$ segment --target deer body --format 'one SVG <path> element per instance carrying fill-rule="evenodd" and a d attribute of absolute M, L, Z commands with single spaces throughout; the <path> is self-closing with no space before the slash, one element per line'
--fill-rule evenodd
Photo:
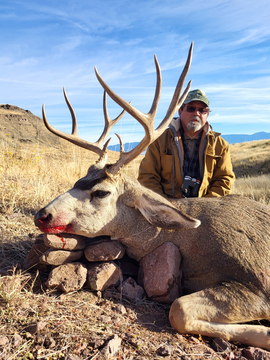
<path fill-rule="evenodd" d="M 173 205 L 164 198 L 140 185 L 136 180 L 124 175 L 116 182 L 108 178 L 102 180 L 89 189 L 85 190 L 85 183 L 92 184 L 91 167 L 87 177 L 77 182 L 73 188 L 56 199 L 39 212 L 49 214 L 50 221 L 38 225 L 42 231 L 47 232 L 68 232 L 90 237 L 107 235 L 117 239 L 124 244 L 129 255 L 138 261 L 168 240 L 174 243 L 179 249 L 182 256 L 183 281 L 182 285 L 185 295 L 225 281 L 238 281 L 247 286 L 254 286 L 270 296 L 270 227 L 268 223 L 270 215 L 270 207 L 237 195 L 217 198 L 193 198 L 174 201 Z M 201 226 L 192 229 L 194 219 L 200 220 Z M 108 193 L 102 198 L 94 195 L 98 192 Z M 171 223 L 175 211 L 176 218 L 177 223 Z"/>
<path fill-rule="evenodd" d="M 156 131 L 146 126 L 147 117 L 152 124 L 157 106 L 153 104 L 148 114 L 139 113 L 128 103 L 118 97 L 98 76 L 100 83 L 114 100 L 141 122 L 146 129 L 146 135 L 138 148 L 127 153 L 121 152 L 119 161 L 112 165 L 105 165 L 103 161 L 107 146 L 101 149 L 99 140 L 96 144 L 87 144 L 79 139 L 76 132 L 76 120 L 74 112 L 68 101 L 73 121 L 73 133 L 69 136 L 49 126 L 43 109 L 44 124 L 56 134 L 83 147 L 88 147 L 100 155 L 100 162 L 90 167 L 86 176 L 75 183 L 74 187 L 54 200 L 35 215 L 35 222 L 41 231 L 52 233 L 73 233 L 90 237 L 108 235 L 124 244 L 129 255 L 138 261 L 165 242 L 171 241 L 179 248 L 182 258 L 182 280 L 181 284 L 183 295 L 172 303 L 169 317 L 172 325 L 180 333 L 189 333 L 220 337 L 227 340 L 236 341 L 261 347 L 270 350 L 270 330 L 266 327 L 258 325 L 240 324 L 251 320 L 270 319 L 270 207 L 243 197 L 231 196 L 216 198 L 195 198 L 183 199 L 171 202 L 159 195 L 140 185 L 138 181 L 122 173 L 120 168 L 133 159 L 166 128 L 172 117 L 184 100 L 187 89 L 179 101 L 179 88 L 176 92 L 165 118 Z M 112 123 L 105 110 L 107 122 Z M 102 136 L 102 141 L 107 134 L 105 130 Z M 159 97 L 158 89 L 154 101 Z M 186 65 L 185 75 L 188 69 Z"/>
<path fill-rule="evenodd" d="M 165 242 L 170 240 L 179 248 L 182 258 L 182 290 L 184 295 L 173 303 L 170 315 L 172 325 L 179 331 L 222 337 L 228 340 L 237 341 L 270 349 L 270 339 L 266 327 L 251 325 L 232 325 L 237 328 L 232 331 L 227 324 L 262 319 L 270 319 L 270 228 L 269 223 L 270 207 L 239 196 L 231 196 L 216 198 L 199 198 L 176 200 L 173 205 L 161 196 L 142 186 L 135 180 L 124 174 L 116 181 L 107 176 L 103 169 L 97 171 L 93 165 L 89 170 L 87 176 L 76 183 L 73 189 L 59 196 L 36 215 L 36 222 L 43 232 L 69 232 L 91 237 L 109 234 L 113 238 L 118 238 L 126 247 L 129 255 L 139 261 L 146 255 Z M 195 325 L 193 317 L 206 317 L 202 324 Z M 208 330 L 209 325 L 213 321 L 222 329 Z M 42 214 L 46 214 L 47 221 L 39 223 Z M 192 327 L 187 320 L 188 315 L 192 315 Z M 251 336 L 245 335 L 248 327 Z M 186 315 L 178 319 L 184 310 Z M 234 334 L 238 329 L 239 335 Z"/>

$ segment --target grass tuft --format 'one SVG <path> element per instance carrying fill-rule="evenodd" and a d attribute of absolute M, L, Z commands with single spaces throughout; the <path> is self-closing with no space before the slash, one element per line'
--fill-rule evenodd
<path fill-rule="evenodd" d="M 112 291 L 103 297 L 86 289 L 69 294 L 61 294 L 56 291 L 48 291 L 44 285 L 47 276 L 40 273 L 31 274 L 22 272 L 20 268 L 36 236 L 40 233 L 34 226 L 33 217 L 35 212 L 63 192 L 71 188 L 76 181 L 87 173 L 88 167 L 96 161 L 97 157 L 89 152 L 62 141 L 59 148 L 37 144 L 20 144 L 7 136 L 0 139 L 0 236 L 1 240 L 0 257 L 0 359 L 64 359 L 75 355 L 82 359 L 104 359 L 103 349 L 109 337 L 116 334 L 122 339 L 121 349 L 113 359 L 160 358 L 160 351 L 170 351 L 170 359 L 188 358 L 193 359 L 223 359 L 225 354 L 215 353 L 211 345 L 211 339 L 201 336 L 183 336 L 173 331 L 168 320 L 169 307 L 146 300 L 134 305 L 116 297 Z M 269 169 L 258 162 L 258 153 L 265 165 L 270 153 L 270 141 L 256 144 L 244 144 L 232 146 L 232 156 L 237 178 L 232 192 L 269 204 L 270 198 Z M 124 171 L 136 178 L 141 157 L 127 166 Z M 233 346 L 230 355 L 241 358 L 243 348 Z M 109 157 L 111 161 L 117 160 L 118 154 L 110 152 Z M 127 312 L 119 312 L 119 300 Z M 247 173 L 246 169 L 251 168 L 252 172 Z"/>

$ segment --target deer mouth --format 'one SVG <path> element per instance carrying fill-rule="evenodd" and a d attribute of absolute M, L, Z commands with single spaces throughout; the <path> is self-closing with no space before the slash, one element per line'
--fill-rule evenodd
<path fill-rule="evenodd" d="M 72 224 L 65 225 L 51 226 L 46 225 L 41 222 L 38 226 L 38 227 L 41 232 L 53 234 L 59 234 L 64 232 L 67 233 L 72 233 Z"/>
<path fill-rule="evenodd" d="M 73 233 L 72 229 L 73 227 L 72 223 L 64 224 L 62 223 L 65 222 L 65 221 L 63 216 L 58 216 L 53 218 L 53 216 L 49 213 L 48 215 L 45 210 L 46 209 L 43 209 L 36 213 L 34 221 L 36 226 L 38 227 L 41 232 L 55 234 L 59 234 L 64 232 L 67 233 Z"/>

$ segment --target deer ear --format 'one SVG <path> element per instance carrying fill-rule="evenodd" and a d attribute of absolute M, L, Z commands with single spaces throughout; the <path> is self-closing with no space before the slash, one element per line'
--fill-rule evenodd
<path fill-rule="evenodd" d="M 195 219 L 187 215 L 182 213 L 177 209 L 165 201 L 164 203 L 160 201 L 148 196 L 144 194 L 136 198 L 134 205 L 141 213 L 145 218 L 148 222 L 157 227 L 174 230 L 181 228 L 197 228 L 201 224 L 200 220 Z"/>

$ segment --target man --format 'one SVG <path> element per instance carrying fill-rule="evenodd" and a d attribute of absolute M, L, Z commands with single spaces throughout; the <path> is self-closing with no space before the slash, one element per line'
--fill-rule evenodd
<path fill-rule="evenodd" d="M 167 130 L 154 142 L 148 148 L 145 157 L 142 161 L 140 166 L 138 179 L 141 184 L 164 196 L 171 198 L 194 197 L 201 197 L 205 196 L 212 197 L 224 196 L 230 193 L 235 177 L 233 171 L 230 157 L 229 144 L 217 133 L 213 131 L 211 126 L 207 120 L 210 112 L 209 105 L 209 101 L 205 93 L 202 90 L 198 89 L 189 92 L 182 106 L 179 110 L 179 117 L 173 119 Z"/>

